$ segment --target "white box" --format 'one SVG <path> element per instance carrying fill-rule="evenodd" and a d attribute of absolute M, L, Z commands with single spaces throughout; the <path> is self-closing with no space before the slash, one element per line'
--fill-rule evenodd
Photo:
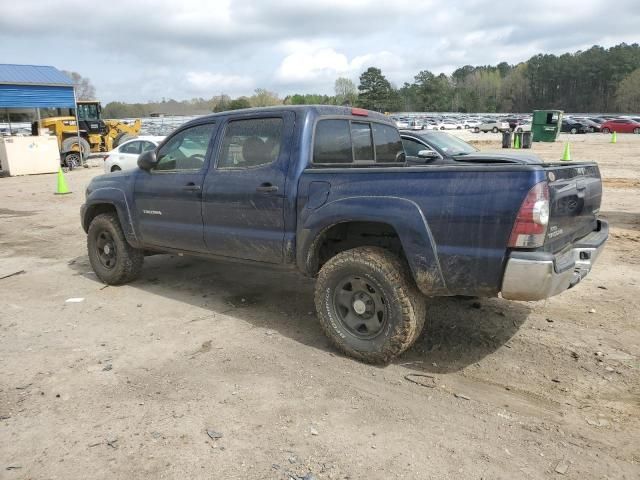
<path fill-rule="evenodd" d="M 11 176 L 22 175 L 50 173 L 56 173 L 60 166 L 60 154 L 56 136 L 44 136 L 6 137 L 0 137 L 0 164 L 3 172 Z"/>

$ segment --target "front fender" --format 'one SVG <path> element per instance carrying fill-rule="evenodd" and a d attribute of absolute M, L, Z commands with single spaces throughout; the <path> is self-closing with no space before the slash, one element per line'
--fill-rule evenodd
<path fill-rule="evenodd" d="M 92 219 L 97 208 L 102 205 L 112 205 L 116 210 L 123 231 L 128 242 L 135 247 L 139 246 L 138 238 L 135 229 L 131 209 L 126 194 L 122 189 L 115 187 L 100 187 L 91 191 L 82 207 L 81 213 L 82 217 L 82 224 L 85 231 L 88 231 L 90 220 Z"/>
<path fill-rule="evenodd" d="M 436 245 L 424 214 L 416 203 L 408 199 L 388 196 L 359 196 L 344 198 L 328 203 L 314 210 L 304 209 L 297 233 L 298 245 L 296 256 L 298 268 L 308 274 L 314 274 L 317 267 L 317 242 L 328 229 L 340 223 L 351 222 L 376 222 L 391 225 L 398 235 L 416 284 L 425 295 L 447 295 L 447 289 L 438 258 Z"/>

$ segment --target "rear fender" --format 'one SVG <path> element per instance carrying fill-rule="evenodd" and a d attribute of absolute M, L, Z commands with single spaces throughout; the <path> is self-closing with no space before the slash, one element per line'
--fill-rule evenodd
<path fill-rule="evenodd" d="M 340 199 L 326 204 L 315 210 L 304 209 L 298 231 L 298 246 L 296 257 L 298 268 L 307 274 L 315 276 L 317 264 L 317 241 L 325 231 L 338 224 L 348 222 L 376 222 L 391 225 L 398 235 L 416 284 L 425 295 L 446 295 L 447 289 L 437 255 L 436 245 L 423 212 L 415 202 L 405 198 L 384 196 L 359 196 Z"/>

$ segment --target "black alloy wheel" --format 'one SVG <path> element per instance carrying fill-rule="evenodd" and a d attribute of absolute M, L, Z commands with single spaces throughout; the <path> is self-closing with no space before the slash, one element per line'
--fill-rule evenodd
<path fill-rule="evenodd" d="M 100 262 L 104 268 L 111 270 L 115 267 L 117 260 L 117 248 L 112 235 L 109 231 L 103 230 L 98 233 L 95 246 L 97 255 Z"/>
<path fill-rule="evenodd" d="M 385 327 L 388 319 L 386 301 L 381 287 L 377 286 L 372 280 L 357 276 L 348 276 L 340 282 L 334 292 L 333 301 L 336 314 L 343 325 L 352 335 L 362 339 L 371 339 L 378 335 Z"/>

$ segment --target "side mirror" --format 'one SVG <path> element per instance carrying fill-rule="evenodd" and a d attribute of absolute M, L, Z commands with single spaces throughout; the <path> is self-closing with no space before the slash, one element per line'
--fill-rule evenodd
<path fill-rule="evenodd" d="M 428 160 L 433 160 L 439 158 L 439 154 L 433 150 L 429 150 L 425 149 L 426 150 L 422 150 L 418 151 L 418 158 Z"/>
<path fill-rule="evenodd" d="M 150 171 L 157 163 L 156 155 L 154 150 L 150 150 L 141 154 L 138 158 L 137 164 L 139 168 L 146 171 Z"/>

